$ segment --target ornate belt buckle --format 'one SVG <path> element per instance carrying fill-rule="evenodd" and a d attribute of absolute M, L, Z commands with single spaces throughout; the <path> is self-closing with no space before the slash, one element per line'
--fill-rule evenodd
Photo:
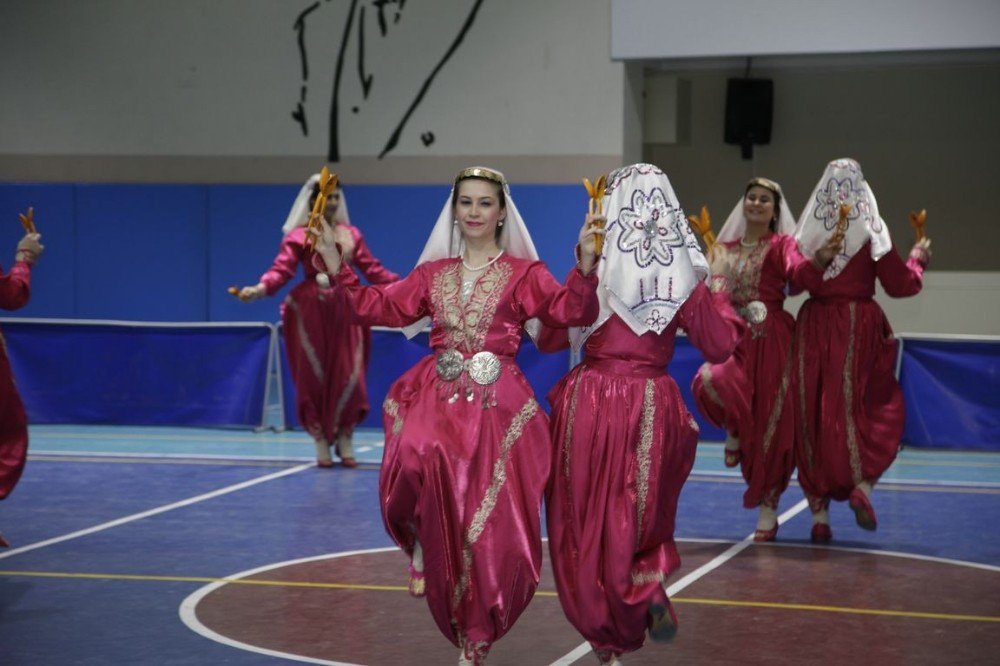
<path fill-rule="evenodd" d="M 437 355 L 436 364 L 436 369 L 437 373 L 442 380 L 449 381 L 453 381 L 459 377 L 463 371 L 465 364 L 464 358 L 460 352 L 454 349 L 450 349 Z"/>
<path fill-rule="evenodd" d="M 501 364 L 499 359 L 496 354 L 488 351 L 482 351 L 475 354 L 467 363 L 467 369 L 470 376 L 476 384 L 484 386 L 493 384 L 497 381 L 501 373 Z"/>
<path fill-rule="evenodd" d="M 745 307 L 741 309 L 741 313 L 746 321 L 751 324 L 757 325 L 765 321 L 768 315 L 767 307 L 763 302 L 756 300 L 747 303 Z"/>

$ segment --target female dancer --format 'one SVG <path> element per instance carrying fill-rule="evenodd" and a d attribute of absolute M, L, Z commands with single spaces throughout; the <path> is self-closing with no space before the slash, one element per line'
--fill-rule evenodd
<path fill-rule="evenodd" d="M 636 164 L 611 173 L 606 197 L 609 219 L 599 277 L 600 314 L 593 326 L 566 332 L 546 329 L 541 348 L 550 351 L 570 344 L 584 351 L 584 361 L 559 382 L 550 394 L 555 452 L 546 505 L 550 553 L 561 604 L 570 621 L 590 643 L 602 663 L 617 663 L 618 655 L 641 648 L 647 628 L 653 640 L 670 640 L 676 631 L 676 617 L 662 584 L 680 562 L 673 536 L 678 497 L 694 461 L 698 430 L 666 368 L 672 356 L 676 331 L 682 327 L 705 356 L 716 363 L 724 360 L 736 347 L 743 323 L 729 305 L 728 280 L 722 273 L 713 277 L 713 295 L 702 281 L 709 271 L 666 175 L 654 165 Z M 714 268 L 725 274 L 722 260 Z"/>
<path fill-rule="evenodd" d="M 27 417 L 13 377 L 2 334 L 0 334 L 0 500 L 4 499 L 11 493 L 21 476 L 25 465 L 28 443 Z M 14 264 L 6 275 L 0 274 L 0 309 L 15 310 L 24 306 L 30 297 L 30 287 L 31 269 L 44 249 L 40 242 L 41 235 L 34 231 L 30 221 L 31 213 L 29 208 L 26 226 L 26 234 L 17 245 Z M 6 547 L 10 545 L 0 533 L 0 547 Z"/>
<path fill-rule="evenodd" d="M 894 249 L 885 223 L 880 216 L 875 197 L 857 162 L 839 158 L 828 165 L 799 220 L 796 237 L 804 253 L 815 260 L 802 265 L 795 277 L 811 295 L 799 312 L 796 327 L 794 369 L 798 382 L 796 401 L 800 422 L 796 439 L 798 478 L 813 511 L 812 541 L 823 544 L 832 538 L 828 510 L 829 500 L 848 501 L 860 527 L 873 531 L 878 524 L 870 498 L 872 487 L 896 457 L 904 425 L 903 395 L 894 375 L 896 345 L 891 327 L 879 305 L 873 299 L 876 278 L 891 298 L 918 294 L 930 255 L 928 239 L 917 240 L 905 263 Z"/>
<path fill-rule="evenodd" d="M 392 387 L 383 405 L 386 445 L 380 479 L 381 508 L 387 532 L 410 558 L 410 593 L 425 596 L 438 627 L 462 652 L 459 663 L 482 663 L 492 645 L 508 631 L 529 602 L 537 586 L 541 564 L 540 504 L 549 469 L 551 444 L 547 421 L 515 359 L 525 326 L 534 318 L 553 326 L 586 325 L 597 317 L 596 277 L 590 275 L 594 262 L 594 230 L 580 230 L 581 259 L 562 287 L 539 260 L 501 173 L 475 166 L 461 171 L 415 270 L 402 281 L 388 286 L 363 287 L 340 267 L 339 250 L 327 226 L 317 248 L 359 322 L 404 327 L 414 335 L 430 317 L 432 354 L 407 371 Z"/>
<path fill-rule="evenodd" d="M 794 266 L 805 261 L 798 251 L 793 238 L 795 222 L 778 183 L 765 178 L 754 178 L 746 185 L 743 198 L 738 202 L 721 230 L 713 254 L 726 258 L 734 266 L 732 303 L 749 325 L 734 355 L 723 363 L 705 362 L 694 379 L 692 388 L 699 410 L 714 424 L 726 430 L 725 463 L 728 468 L 740 465 L 747 487 L 742 500 L 745 508 L 759 507 L 758 523 L 754 535 L 754 541 L 773 541 L 778 531 L 777 509 L 780 496 L 787 486 L 793 471 L 794 412 L 789 397 L 794 384 L 791 367 L 794 319 L 783 307 L 789 275 Z"/>
<path fill-rule="evenodd" d="M 342 297 L 317 282 L 318 271 L 312 261 L 313 251 L 306 247 L 306 224 L 319 189 L 319 174 L 313 174 L 301 188 L 282 231 L 285 235 L 273 264 L 256 285 L 243 287 L 237 295 L 247 303 L 275 293 L 296 276 L 298 264 L 302 264 L 306 279 L 293 288 L 280 307 L 290 371 L 294 382 L 298 420 L 315 441 L 318 467 L 328 468 L 334 465 L 330 451 L 332 443 L 345 468 L 357 467 L 352 442 L 353 429 L 366 417 L 369 410 L 366 386 L 366 372 L 370 351 L 370 329 L 350 323 Z M 346 261 L 374 285 L 398 281 L 398 276 L 384 267 L 371 253 L 357 227 L 350 224 L 346 201 L 339 186 L 329 197 L 325 214 L 343 248 Z"/>

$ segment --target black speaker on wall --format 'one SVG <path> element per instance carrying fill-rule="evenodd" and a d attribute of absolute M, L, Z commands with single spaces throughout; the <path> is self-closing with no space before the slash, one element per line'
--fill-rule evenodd
<path fill-rule="evenodd" d="M 768 144 L 771 136 L 773 101 L 773 81 L 769 79 L 741 78 L 730 78 L 727 85 L 724 140 L 728 144 L 740 145 L 742 157 L 746 159 L 752 158 L 754 144 Z"/>

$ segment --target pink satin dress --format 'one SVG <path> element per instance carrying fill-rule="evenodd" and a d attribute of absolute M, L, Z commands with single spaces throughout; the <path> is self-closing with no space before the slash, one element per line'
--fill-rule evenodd
<path fill-rule="evenodd" d="M 586 338 L 583 362 L 567 374 L 548 394 L 552 408 L 553 466 L 546 504 L 550 553 L 560 601 L 568 619 L 598 652 L 623 653 L 639 649 L 644 642 L 647 610 L 652 603 L 667 603 L 662 583 L 681 563 L 673 538 L 678 497 L 694 462 L 699 430 L 666 368 L 673 355 L 675 333 L 680 326 L 707 358 L 720 363 L 733 352 L 742 331 L 742 321 L 730 306 L 728 293 L 713 294 L 700 283 L 662 333 L 638 336 L 616 315 Z M 541 347 L 550 351 L 566 345 L 566 334 L 546 331 Z"/>
<path fill-rule="evenodd" d="M 424 554 L 427 603 L 441 632 L 455 644 L 480 657 L 510 629 L 530 601 L 538 584 L 541 561 L 540 506 L 549 471 L 551 451 L 548 422 L 515 360 L 526 320 L 538 317 L 544 324 L 562 327 L 591 324 L 597 316 L 596 276 L 584 277 L 574 268 L 563 287 L 541 263 L 503 255 L 480 276 L 466 302 L 462 297 L 462 265 L 457 258 L 421 264 L 404 280 L 387 286 L 344 288 L 357 320 L 366 325 L 406 326 L 427 315 L 433 319 L 429 343 L 434 351 L 401 376 L 391 388 L 383 406 L 386 440 L 380 479 L 381 508 L 387 532 L 409 556 L 418 538 Z M 491 352 L 500 363 L 499 377 L 490 385 L 479 385 L 466 370 L 456 379 L 444 380 L 437 370 L 437 361 L 447 350 L 457 350 L 465 360 L 482 351 Z"/>
<path fill-rule="evenodd" d="M 21 476 L 25 465 L 28 445 L 27 416 L 15 383 L 2 334 L 0 332 L 0 499 L 4 499 L 11 493 Z M 25 305 L 29 301 L 31 269 L 29 263 L 17 261 L 7 275 L 0 275 L 0 308 L 7 310 L 15 310 Z"/>
<path fill-rule="evenodd" d="M 368 415 L 369 407 L 366 384 L 366 371 L 370 353 L 370 329 L 350 323 L 343 297 L 334 290 L 321 288 L 314 279 L 318 271 L 312 260 L 313 252 L 305 247 L 306 228 L 298 227 L 285 235 L 272 267 L 259 278 L 270 296 L 295 277 L 299 263 L 303 268 L 305 279 L 293 288 L 280 307 L 289 367 L 295 386 L 296 408 L 299 423 L 314 439 L 332 443 L 341 434 L 349 434 Z M 356 269 L 372 284 L 383 284 L 397 281 L 399 276 L 388 270 L 373 256 L 356 226 L 348 226 L 356 244 L 350 268 L 343 266 L 342 270 Z"/>
<path fill-rule="evenodd" d="M 722 363 L 705 362 L 693 380 L 692 389 L 699 411 L 711 422 L 739 439 L 741 470 L 747 485 L 743 498 L 744 507 L 753 508 L 762 504 L 775 510 L 794 470 L 794 412 L 792 398 L 795 388 L 795 377 L 792 371 L 792 350 L 795 319 L 784 309 L 785 287 L 793 268 L 809 260 L 798 252 L 794 238 L 778 234 L 769 234 L 758 241 L 742 265 L 734 267 L 733 284 L 731 297 L 734 308 L 748 319 L 748 326 L 733 356 Z M 739 249 L 739 241 L 726 245 L 734 252 Z"/>
<path fill-rule="evenodd" d="M 903 261 L 894 248 L 875 262 L 867 244 L 851 259 L 837 277 L 823 281 L 822 271 L 810 262 L 795 272 L 794 279 L 811 294 L 798 313 L 794 365 L 798 387 L 794 402 L 798 413 L 796 447 L 799 481 L 814 511 L 824 508 L 832 500 L 844 501 L 860 481 L 876 482 L 895 459 L 903 431 L 905 414 L 902 392 L 894 375 L 896 344 L 891 327 L 880 306 L 873 300 L 876 278 L 890 297 L 914 296 L 921 290 L 924 265 L 916 256 Z"/>

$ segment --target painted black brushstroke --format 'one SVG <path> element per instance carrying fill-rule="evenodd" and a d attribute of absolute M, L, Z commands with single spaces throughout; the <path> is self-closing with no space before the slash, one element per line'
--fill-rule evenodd
<path fill-rule="evenodd" d="M 297 40 L 300 54 L 302 69 L 302 77 L 303 81 L 308 81 L 308 64 L 304 37 L 305 27 L 305 17 L 319 7 L 320 2 L 316 2 L 307 8 L 298 15 L 293 25 L 298 34 Z"/>
<path fill-rule="evenodd" d="M 373 76 L 365 74 L 365 43 L 364 38 L 365 32 L 364 27 L 365 11 L 365 7 L 362 5 L 359 16 L 358 41 L 358 73 L 362 89 L 364 99 L 368 98 L 372 83 Z"/>
<path fill-rule="evenodd" d="M 422 100 L 436 76 L 461 44 L 472 25 L 483 0 L 476 0 L 475 4 L 456 38 L 442 58 L 425 81 L 408 109 L 378 157 L 380 159 L 396 147 L 404 127 Z"/>
<path fill-rule="evenodd" d="M 339 162 L 339 136 L 338 132 L 340 85 L 346 50 L 353 23 L 355 13 L 359 0 L 352 0 L 340 45 L 333 83 L 333 96 L 330 115 L 328 161 L 333 162 Z"/>

